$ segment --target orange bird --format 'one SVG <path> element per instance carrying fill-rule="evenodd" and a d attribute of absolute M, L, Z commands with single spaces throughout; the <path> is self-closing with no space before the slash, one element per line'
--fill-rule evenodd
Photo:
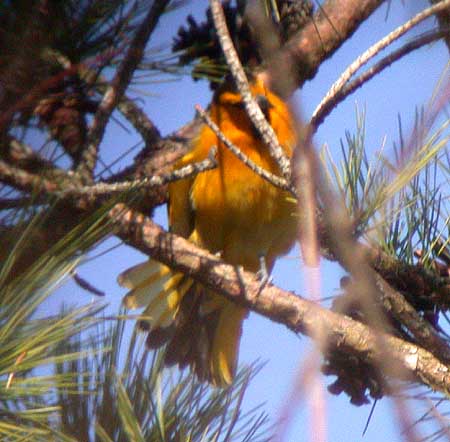
<path fill-rule="evenodd" d="M 265 265 L 270 272 L 277 257 L 288 252 L 295 240 L 297 228 L 294 203 L 288 193 L 272 185 L 251 170 L 223 145 L 211 129 L 205 124 L 192 144 L 192 148 L 177 164 L 177 168 L 204 160 L 213 146 L 217 147 L 218 168 L 169 184 L 169 225 L 171 231 L 214 253 L 219 253 L 226 263 L 240 266 L 249 271 L 258 272 L 263 257 Z M 126 308 L 145 307 L 141 328 L 148 331 L 147 344 L 150 349 L 167 344 L 164 362 L 168 365 L 190 366 L 201 380 L 206 380 L 217 386 L 225 386 L 232 382 L 236 369 L 243 320 L 248 314 L 247 310 L 231 302 L 163 264 L 150 260 L 127 270 L 119 276 L 119 283 L 132 290 L 123 298 Z M 255 163 L 274 174 L 281 173 L 247 115 L 240 94 L 227 82 L 215 93 L 210 109 L 210 116 L 226 137 Z M 290 157 L 296 141 L 292 116 L 286 104 L 257 79 L 251 86 L 251 91 L 274 130 L 283 149 Z"/>

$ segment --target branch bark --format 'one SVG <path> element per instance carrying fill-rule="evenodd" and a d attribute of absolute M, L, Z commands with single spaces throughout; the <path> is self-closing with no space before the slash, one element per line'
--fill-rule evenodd
<path fill-rule="evenodd" d="M 255 100 L 250 91 L 250 87 L 229 33 L 220 0 L 210 0 L 211 11 L 218 37 L 225 57 L 234 79 L 236 86 L 242 98 L 247 114 L 264 142 L 267 146 L 271 156 L 280 168 L 281 173 L 285 179 L 289 181 L 291 177 L 290 161 L 280 145 L 273 129 L 268 122 Z"/>
<path fill-rule="evenodd" d="M 376 333 L 367 326 L 342 315 L 330 311 L 312 302 L 269 284 L 262 288 L 259 279 L 253 274 L 224 263 L 217 257 L 197 247 L 185 239 L 166 232 L 148 218 L 130 210 L 124 205 L 118 204 L 110 212 L 110 218 L 115 228 L 116 234 L 129 244 L 175 269 L 185 273 L 226 298 L 279 323 L 283 324 L 295 332 L 314 335 L 317 329 L 326 334 L 328 347 L 359 358 L 369 364 L 377 366 L 380 361 L 389 358 L 391 370 L 387 374 L 401 379 L 420 380 L 431 388 L 450 397 L 450 374 L 449 367 L 441 362 L 425 349 L 384 333 Z M 381 338 L 383 345 L 379 346 Z"/>
<path fill-rule="evenodd" d="M 143 56 L 145 47 L 159 19 L 170 0 L 156 0 L 137 31 L 131 43 L 127 54 L 114 77 L 110 86 L 105 93 L 102 101 L 95 115 L 93 124 L 88 134 L 88 139 L 79 165 L 77 171 L 87 183 L 92 182 L 95 166 L 97 161 L 98 149 L 100 143 L 103 138 L 105 129 L 110 117 L 116 106 L 125 92 L 137 67 Z"/>
<path fill-rule="evenodd" d="M 327 0 L 320 8 L 319 12 L 314 16 L 314 20 L 308 24 L 283 47 L 278 63 L 282 65 L 289 65 L 294 62 L 297 77 L 295 83 L 299 88 L 308 80 L 313 78 L 322 62 L 331 56 L 383 2 L 383 0 L 361 0 L 356 2 L 352 0 Z M 285 91 L 289 96 L 293 91 Z M 270 66 L 268 70 L 270 74 Z"/>

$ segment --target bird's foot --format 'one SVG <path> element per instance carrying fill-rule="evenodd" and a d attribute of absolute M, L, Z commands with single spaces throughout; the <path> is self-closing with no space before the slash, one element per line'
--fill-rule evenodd
<path fill-rule="evenodd" d="M 256 273 L 258 278 L 260 281 L 260 286 L 258 292 L 259 294 L 268 284 L 272 283 L 273 278 L 269 275 L 266 263 L 265 257 L 264 255 L 260 255 L 259 257 L 260 267 L 257 273 Z"/>

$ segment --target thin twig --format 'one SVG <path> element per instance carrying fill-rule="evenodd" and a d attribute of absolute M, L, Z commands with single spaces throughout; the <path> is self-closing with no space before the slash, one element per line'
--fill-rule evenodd
<path fill-rule="evenodd" d="M 75 188 L 69 188 L 57 192 L 58 196 L 63 197 L 73 197 L 86 195 L 91 197 L 111 194 L 125 192 L 132 190 L 142 189 L 146 189 L 165 185 L 171 182 L 176 181 L 194 176 L 202 172 L 213 169 L 217 167 L 217 162 L 214 157 L 215 149 L 211 149 L 209 157 L 200 162 L 187 165 L 181 168 L 165 174 L 157 175 L 131 181 L 112 183 L 100 183 L 92 185 Z"/>
<path fill-rule="evenodd" d="M 311 126 L 314 130 L 322 124 L 325 119 L 337 105 L 343 101 L 357 89 L 367 82 L 387 67 L 404 56 L 415 50 L 441 38 L 448 34 L 448 31 L 439 30 L 434 32 L 421 36 L 389 54 L 352 81 L 344 86 L 333 95 L 321 108 L 317 107 L 310 122 Z"/>
<path fill-rule="evenodd" d="M 117 108 L 122 114 L 133 126 L 140 134 L 147 147 L 153 145 L 162 137 L 158 129 L 149 118 L 147 114 L 130 98 L 124 94 L 120 99 L 117 105 Z M 106 91 L 107 87 L 107 80 L 102 78 L 100 83 L 95 86 L 101 91 Z M 83 67 L 83 70 L 89 68 Z"/>
<path fill-rule="evenodd" d="M 217 162 L 214 157 L 215 153 L 215 149 L 211 149 L 209 157 L 202 161 L 197 163 L 190 164 L 181 168 L 168 173 L 131 181 L 115 183 L 101 183 L 85 186 L 80 186 L 78 182 L 74 180 L 70 181 L 70 176 L 66 175 L 66 180 L 60 183 L 52 181 L 35 174 L 29 173 L 23 170 L 10 165 L 0 159 L 0 181 L 8 184 L 18 189 L 29 192 L 33 192 L 56 195 L 61 198 L 72 197 L 81 197 L 83 196 L 94 197 L 120 192 L 126 192 L 134 189 L 151 188 L 165 185 L 171 182 L 190 177 L 207 170 L 217 167 Z"/>
<path fill-rule="evenodd" d="M 251 94 L 248 82 L 227 28 L 226 22 L 220 0 L 210 0 L 211 11 L 215 26 L 223 52 L 236 84 L 236 87 L 241 95 L 247 114 L 257 130 L 265 144 L 267 145 L 271 156 L 280 168 L 280 170 L 284 178 L 289 181 L 291 173 L 290 161 L 284 151 L 279 144 L 275 133 L 273 129 L 267 121 L 263 113 L 254 99 Z"/>
<path fill-rule="evenodd" d="M 358 70 L 382 50 L 399 38 L 412 28 L 430 16 L 450 7 L 450 0 L 443 0 L 443 1 L 422 11 L 402 25 L 397 28 L 382 39 L 372 46 L 355 60 L 344 72 L 336 82 L 332 86 L 329 91 L 321 102 L 317 107 L 312 115 L 311 122 L 316 122 L 312 127 L 317 128 L 317 122 L 322 121 L 318 116 L 323 113 L 329 102 L 335 99 L 334 97 L 339 94 L 343 87 Z"/>
<path fill-rule="evenodd" d="M 191 165 L 174 172 L 154 176 L 154 172 L 148 174 L 151 178 L 117 182 L 120 178 L 138 175 L 135 170 L 127 174 L 116 174 L 114 180 L 88 186 L 83 186 L 79 179 L 78 175 L 53 166 L 53 164 L 42 158 L 25 145 L 24 145 L 11 138 L 9 157 L 10 162 L 0 160 L 0 182 L 7 184 L 16 189 L 33 194 L 32 199 L 33 203 L 37 204 L 41 201 L 40 196 L 44 197 L 52 195 L 61 198 L 73 197 L 74 207 L 84 206 L 82 210 L 86 210 L 87 196 L 91 203 L 95 202 L 95 197 L 107 196 L 114 192 L 125 192 L 135 188 L 156 189 L 159 196 L 153 196 L 161 205 L 166 199 L 159 189 L 169 182 L 191 176 L 208 169 L 216 167 L 215 159 L 209 158 L 199 164 Z M 172 164 L 181 154 L 174 151 L 169 157 L 171 161 L 163 161 L 163 165 Z M 17 205 L 16 202 L 3 199 L 4 204 L 0 204 L 4 208 Z M 163 166 L 157 161 L 159 170 Z M 177 145 L 169 140 L 169 144 Z M 77 197 L 83 199 L 78 202 Z"/>
<path fill-rule="evenodd" d="M 9 185 L 17 189 L 29 192 L 42 193 L 54 193 L 59 187 L 57 184 L 35 174 L 29 173 L 22 169 L 13 166 L 0 159 L 0 181 Z"/>
<path fill-rule="evenodd" d="M 223 144 L 238 158 L 249 168 L 254 172 L 273 185 L 284 190 L 289 190 L 295 197 L 295 191 L 284 178 L 278 176 L 264 169 L 256 164 L 225 136 L 220 129 L 211 119 L 201 106 L 196 105 L 195 108 L 199 115 L 216 135 Z"/>
<path fill-rule="evenodd" d="M 438 30 L 422 36 L 421 36 L 396 50 L 382 59 L 358 77 L 349 83 L 343 88 L 342 92 L 345 96 L 344 98 L 354 92 L 358 88 L 372 78 L 377 74 L 393 63 L 409 53 L 415 50 L 442 38 L 449 33 L 448 31 Z"/>
<path fill-rule="evenodd" d="M 158 129 L 149 118 L 147 114 L 132 100 L 125 96 L 123 96 L 117 106 L 118 110 L 122 113 L 141 135 L 147 147 L 155 144 L 161 137 L 160 133 Z"/>
<path fill-rule="evenodd" d="M 450 349 L 445 341 L 440 338 L 436 331 L 429 322 L 424 319 L 405 298 L 402 294 L 392 288 L 378 273 L 374 272 L 374 280 L 384 306 L 393 316 L 396 319 L 407 328 L 414 337 L 419 345 L 431 352 L 444 363 L 450 363 Z"/>
<path fill-rule="evenodd" d="M 98 154 L 98 148 L 103 137 L 106 126 L 112 113 L 125 92 L 131 80 L 134 73 L 143 57 L 145 47 L 159 19 L 170 0 L 155 0 L 150 10 L 140 26 L 131 42 L 127 53 L 123 61 L 119 67 L 110 85 L 106 91 L 95 115 L 93 123 L 89 131 L 87 140 L 77 172 L 87 182 L 92 182 Z"/>
<path fill-rule="evenodd" d="M 159 140 L 160 134 L 157 128 L 142 109 L 130 98 L 123 94 L 118 103 L 117 108 L 141 135 L 146 145 L 152 145 Z M 58 63 L 63 68 L 67 70 L 72 69 L 76 69 L 78 76 L 88 85 L 93 85 L 96 90 L 105 95 L 108 89 L 109 81 L 95 70 L 90 67 L 93 63 L 92 60 L 73 65 L 65 55 L 54 49 L 48 49 L 44 52 L 43 56 L 54 63 Z"/>

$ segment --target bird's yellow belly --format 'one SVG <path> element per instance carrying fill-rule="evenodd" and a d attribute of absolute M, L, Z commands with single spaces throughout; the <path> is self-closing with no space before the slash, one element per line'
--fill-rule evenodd
<path fill-rule="evenodd" d="M 246 167 L 236 167 L 231 163 L 229 167 L 206 172 L 197 176 L 191 190 L 191 199 L 196 215 L 195 231 L 201 245 L 214 252 L 222 252 L 224 258 L 227 262 L 244 266 L 248 270 L 256 271 L 259 267 L 259 257 L 263 255 L 267 257 L 269 268 L 276 256 L 287 252 L 295 239 L 296 223 L 294 214 L 295 206 L 287 194 L 261 178 Z"/>

